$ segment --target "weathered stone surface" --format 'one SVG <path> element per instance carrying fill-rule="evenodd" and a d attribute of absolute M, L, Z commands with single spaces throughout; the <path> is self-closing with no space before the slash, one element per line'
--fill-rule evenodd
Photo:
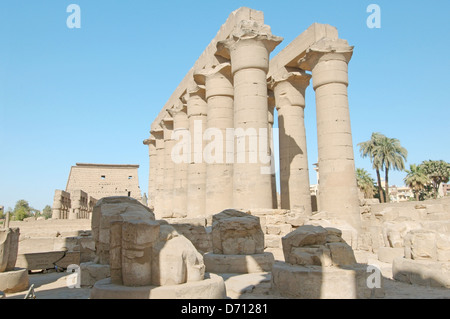
<path fill-rule="evenodd" d="M 438 234 L 434 231 L 428 230 L 424 230 L 423 229 L 410 231 L 405 237 L 405 258 L 409 259 L 420 260 L 430 260 L 437 261 L 437 250 L 436 243 L 438 239 Z"/>
<path fill-rule="evenodd" d="M 205 267 L 202 255 L 198 253 L 192 243 L 185 237 L 177 232 L 172 226 L 166 225 L 161 225 L 159 237 L 158 241 L 153 245 L 152 256 L 152 284 L 161 286 L 170 285 L 174 285 L 203 280 L 205 272 Z"/>
<path fill-rule="evenodd" d="M 367 265 L 357 265 L 350 267 L 345 267 L 341 268 L 335 267 L 307 266 L 292 265 L 284 263 L 276 262 L 273 267 L 272 274 L 272 289 L 285 297 L 300 299 L 353 299 L 380 298 L 384 296 L 384 284 L 381 279 L 379 288 L 370 289 L 367 284 L 367 280 L 371 273 L 367 271 Z"/>
<path fill-rule="evenodd" d="M 399 257 L 394 259 L 393 264 L 393 278 L 396 280 L 412 284 L 433 287 L 439 287 L 450 288 L 450 263 L 446 262 L 437 262 L 426 260 L 413 260 Z"/>
<path fill-rule="evenodd" d="M 178 285 L 155 286 L 135 287 L 129 287 L 112 284 L 109 278 L 104 279 L 97 282 L 91 291 L 90 299 L 222 299 L 226 298 L 226 290 L 223 278 L 214 274 L 206 274 L 204 280 L 194 282 L 190 282 Z"/>
<path fill-rule="evenodd" d="M 152 246 L 158 240 L 160 226 L 157 222 L 150 220 L 130 220 L 128 221 L 116 221 L 110 224 L 110 253 L 111 281 L 115 284 L 122 284 L 126 286 L 147 286 L 152 284 Z"/>
<path fill-rule="evenodd" d="M 312 226 L 301 226 L 296 230 L 283 237 L 282 240 L 283 250 L 286 262 L 295 264 L 296 258 L 291 258 L 292 249 L 295 247 L 300 247 L 316 245 L 325 245 L 326 241 L 327 234 L 328 234 L 327 230 L 322 227 Z"/>
<path fill-rule="evenodd" d="M 0 229 L 0 273 L 3 272 L 12 271 L 15 267 L 18 251 L 18 247 L 20 231 L 18 228 L 8 228 L 4 229 Z"/>
<path fill-rule="evenodd" d="M 99 263 L 104 264 L 109 264 L 110 227 L 111 222 L 126 220 L 155 220 L 155 217 L 148 207 L 144 206 L 138 201 L 129 197 L 106 197 L 99 200 L 93 210 L 92 223 L 92 233 L 95 241 L 96 249 L 96 254 L 99 258 Z"/>
<path fill-rule="evenodd" d="M 404 248 L 381 247 L 380 247 L 378 250 L 378 260 L 383 262 L 392 264 L 394 259 L 400 257 L 404 257 Z"/>
<path fill-rule="evenodd" d="M 330 251 L 331 256 L 332 264 L 336 266 L 348 266 L 356 264 L 356 259 L 354 253 L 352 249 L 348 244 L 340 242 L 336 242 L 332 243 L 327 243 L 326 246 Z"/>
<path fill-rule="evenodd" d="M 66 269 L 69 265 L 74 264 L 80 265 L 80 252 L 54 251 L 50 252 L 31 253 L 23 254 L 19 254 L 17 258 L 16 267 L 23 268 L 30 270 L 39 270 L 54 269 L 57 267 L 62 269 Z"/>
<path fill-rule="evenodd" d="M 259 218 L 236 210 L 226 210 L 213 216 L 212 234 L 213 250 L 214 254 L 237 255 L 258 254 L 263 253 L 264 247 L 264 234 L 260 226 Z"/>
<path fill-rule="evenodd" d="M 422 228 L 420 224 L 421 223 L 409 221 L 404 221 L 402 222 L 387 222 L 383 223 L 382 227 L 384 243 L 386 247 L 399 248 L 404 247 L 404 239 L 407 233 L 412 230 Z"/>
<path fill-rule="evenodd" d="M 310 217 L 310 219 L 305 222 L 305 225 L 321 226 L 325 228 L 334 228 L 339 229 L 342 233 L 342 239 L 354 249 L 357 249 L 358 241 L 358 233 L 356 229 L 351 225 L 347 221 L 335 218 L 331 216 L 326 212 L 320 212 Z"/>
<path fill-rule="evenodd" d="M 110 265 L 103 265 L 92 262 L 80 263 L 81 279 L 80 283 L 82 287 L 90 286 L 94 286 L 97 281 L 110 277 Z"/>
<path fill-rule="evenodd" d="M 340 237 L 342 233 L 339 229 L 333 228 L 324 228 L 320 226 L 308 226 L 300 227 L 295 231 L 282 238 L 284 256 L 287 263 L 298 265 L 307 265 L 328 267 L 333 265 L 336 266 L 344 266 L 357 264 L 352 248 Z"/>
<path fill-rule="evenodd" d="M 207 272 L 220 273 L 257 273 L 271 271 L 274 260 L 273 254 L 267 252 L 262 254 L 244 255 L 225 255 L 208 253 L 203 256 Z"/>
<path fill-rule="evenodd" d="M 450 262 L 450 235 L 444 234 L 440 234 L 440 235 L 436 243 L 437 251 L 437 255 L 438 261 L 446 262 Z"/>
<path fill-rule="evenodd" d="M 29 284 L 28 269 L 14 268 L 13 270 L 6 272 L 0 273 L 0 291 L 3 291 L 5 293 L 12 293 L 24 291 L 28 289 Z"/>

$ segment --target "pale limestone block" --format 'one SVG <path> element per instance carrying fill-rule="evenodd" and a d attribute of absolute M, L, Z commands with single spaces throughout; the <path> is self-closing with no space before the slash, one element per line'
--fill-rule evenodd
<path fill-rule="evenodd" d="M 274 260 L 273 254 L 269 252 L 262 253 L 264 254 L 242 255 L 227 255 L 208 253 L 204 255 L 204 260 L 207 272 L 218 273 L 257 273 L 271 271 Z"/>
<path fill-rule="evenodd" d="M 327 243 L 326 245 L 329 249 L 331 254 L 331 258 L 333 265 L 338 266 L 348 266 L 356 264 L 356 259 L 354 253 L 352 249 L 348 244 L 339 242 L 338 243 L 334 242 L 335 243 Z"/>
<path fill-rule="evenodd" d="M 428 260 L 437 261 L 437 250 L 436 243 L 438 239 L 438 235 L 435 231 L 420 229 L 410 231 L 405 237 L 404 243 L 405 247 L 405 258 L 409 259 L 420 260 Z"/>
<path fill-rule="evenodd" d="M 282 238 L 283 251 L 286 261 L 289 262 L 296 259 L 291 259 L 292 249 L 296 247 L 301 247 L 315 245 L 324 245 L 326 242 L 326 238 L 328 233 L 327 230 L 322 227 L 318 226 L 313 226 L 310 225 L 306 226 L 302 226 Z"/>
<path fill-rule="evenodd" d="M 394 259 L 392 271 L 393 271 L 393 279 L 411 284 L 432 287 L 437 287 L 450 288 L 450 263 L 446 262 L 438 262 L 427 260 L 413 260 L 399 257 Z"/>
<path fill-rule="evenodd" d="M 111 222 L 127 220 L 155 220 L 155 217 L 152 211 L 135 199 L 128 197 L 106 197 L 98 201 L 93 210 L 92 217 L 92 234 L 94 238 L 96 247 L 96 254 L 99 259 L 99 263 L 104 264 L 109 264 L 110 227 Z"/>
<path fill-rule="evenodd" d="M 158 242 L 153 245 L 152 254 L 152 284 L 161 286 L 168 285 L 176 285 L 188 282 L 199 281 L 204 278 L 205 268 L 202 255 L 198 253 L 194 246 L 187 238 L 180 234 L 172 227 L 168 225 L 161 225 Z"/>
<path fill-rule="evenodd" d="M 443 234 L 439 234 L 439 237 L 436 243 L 437 249 L 438 261 L 446 262 L 450 262 L 450 235 Z"/>
<path fill-rule="evenodd" d="M 213 252 L 216 254 L 234 255 L 253 254 L 263 253 L 264 247 L 264 237 L 258 217 L 249 215 L 245 213 L 235 210 L 228 210 L 213 216 L 212 236 L 213 246 Z"/>
<path fill-rule="evenodd" d="M 20 232 L 19 228 L 7 228 L 5 229 L 0 229 L 0 273 L 5 272 L 12 271 L 14 268 L 16 263 L 18 252 L 19 240 Z"/>
<path fill-rule="evenodd" d="M 392 264 L 394 259 L 400 257 L 404 257 L 404 248 L 381 247 L 380 247 L 377 252 L 378 256 L 378 260 L 383 262 Z"/>

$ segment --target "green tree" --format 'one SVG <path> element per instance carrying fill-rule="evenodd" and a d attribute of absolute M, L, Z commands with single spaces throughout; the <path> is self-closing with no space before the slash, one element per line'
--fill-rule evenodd
<path fill-rule="evenodd" d="M 356 176 L 358 188 L 364 193 L 365 198 L 373 198 L 376 188 L 374 184 L 374 181 L 370 175 L 365 169 L 357 168 L 356 171 Z"/>
<path fill-rule="evenodd" d="M 404 179 L 405 184 L 412 189 L 414 194 L 417 201 L 419 201 L 421 193 L 425 190 L 430 181 L 422 166 L 414 164 L 413 163 L 408 171 L 406 169 L 407 175 Z"/>
<path fill-rule="evenodd" d="M 437 198 L 440 184 L 449 182 L 450 177 L 450 164 L 442 160 L 436 161 L 429 160 L 423 162 L 420 166 L 423 170 L 430 180 L 434 191 L 434 198 Z"/>
<path fill-rule="evenodd" d="M 27 201 L 22 199 L 22 200 L 17 201 L 15 207 L 13 211 L 13 215 L 15 220 L 22 221 L 26 218 L 29 217 L 33 208 L 30 207 L 28 202 Z"/>
<path fill-rule="evenodd" d="M 361 156 L 364 158 L 369 157 L 372 164 L 373 168 L 376 172 L 379 197 L 381 202 L 385 202 L 384 194 L 381 183 L 381 176 L 380 172 L 383 167 L 382 163 L 377 156 L 377 149 L 380 139 L 384 136 L 380 133 L 373 133 L 370 140 L 365 142 L 359 143 L 358 145 L 360 149 Z"/>
<path fill-rule="evenodd" d="M 42 216 L 46 218 L 44 219 L 48 219 L 52 217 L 52 208 L 48 205 L 46 205 L 43 210 L 42 212 Z"/>
<path fill-rule="evenodd" d="M 408 151 L 403 147 L 402 147 L 399 140 L 395 138 L 390 138 L 383 136 L 378 140 L 378 144 L 375 151 L 375 155 L 382 164 L 382 166 L 385 172 L 385 194 L 386 202 L 390 202 L 389 191 L 389 170 L 397 170 L 401 171 L 405 169 L 405 162 L 407 159 Z"/>

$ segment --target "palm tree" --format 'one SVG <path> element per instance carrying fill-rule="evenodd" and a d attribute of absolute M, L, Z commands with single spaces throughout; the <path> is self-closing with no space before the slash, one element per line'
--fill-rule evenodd
<path fill-rule="evenodd" d="M 368 172 L 364 169 L 358 168 L 356 170 L 356 176 L 358 188 L 364 193 L 366 199 L 367 198 L 373 198 L 375 186 L 374 187 L 374 182 L 372 178 Z"/>
<path fill-rule="evenodd" d="M 390 202 L 389 193 L 389 183 L 388 174 L 390 169 L 403 171 L 405 168 L 405 162 L 407 159 L 408 151 L 403 147 L 402 147 L 399 140 L 394 138 L 389 138 L 383 135 L 378 141 L 375 151 L 375 156 L 380 163 L 382 163 L 385 173 L 385 182 L 386 202 Z"/>
<path fill-rule="evenodd" d="M 407 175 L 404 179 L 405 184 L 412 189 L 417 201 L 421 200 L 420 199 L 420 193 L 425 187 L 429 182 L 429 178 L 420 165 L 413 164 L 411 165 L 410 166 L 410 170 L 406 170 L 407 174 Z"/>
<path fill-rule="evenodd" d="M 380 139 L 385 136 L 380 133 L 373 133 L 370 140 L 365 142 L 359 143 L 360 151 L 362 157 L 364 158 L 369 157 L 373 165 L 373 169 L 376 171 L 379 196 L 382 203 L 385 202 L 384 195 L 381 183 L 381 176 L 380 172 L 383 168 L 382 162 L 380 160 L 376 155 L 377 153 L 377 149 Z"/>

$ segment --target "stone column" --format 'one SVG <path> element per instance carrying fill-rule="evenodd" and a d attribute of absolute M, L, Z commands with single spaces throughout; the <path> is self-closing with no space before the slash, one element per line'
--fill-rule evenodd
<path fill-rule="evenodd" d="M 268 125 L 268 115 L 267 76 L 270 52 L 283 40 L 271 34 L 270 27 L 251 20 L 243 20 L 235 28 L 229 39 L 218 42 L 218 49 L 221 54 L 229 55 L 231 60 L 234 88 L 234 124 L 236 140 L 235 157 L 233 172 L 233 206 L 238 209 L 267 208 L 272 208 L 272 187 L 270 169 L 270 163 L 264 163 L 265 158 L 261 158 L 261 144 L 265 143 L 264 148 L 268 150 L 267 137 L 263 142 L 259 137 L 261 128 L 267 135 Z M 267 152 L 262 152 L 263 157 L 267 157 Z"/>
<path fill-rule="evenodd" d="M 311 203 L 309 173 L 308 165 L 306 135 L 304 119 L 305 97 L 305 91 L 310 81 L 311 76 L 299 69 L 284 68 L 271 78 L 270 84 L 274 92 L 276 105 L 278 113 L 280 160 L 280 185 L 281 209 L 298 209 L 303 207 L 307 215 L 312 214 Z"/>
<path fill-rule="evenodd" d="M 313 86 L 316 94 L 316 101 L 319 168 L 320 172 L 319 197 L 319 206 L 322 211 L 327 211 L 332 217 L 344 219 L 359 231 L 360 226 L 360 218 L 358 194 L 358 189 L 356 183 L 354 157 L 347 91 L 348 83 L 348 65 L 353 52 L 353 47 L 349 46 L 347 41 L 341 39 L 335 40 L 323 39 L 307 50 L 306 56 L 299 61 L 300 68 L 312 71 Z"/>
<path fill-rule="evenodd" d="M 231 140 L 227 134 L 227 130 L 234 128 L 233 113 L 233 97 L 234 91 L 231 76 L 231 67 L 230 63 L 226 62 L 213 67 L 209 68 L 196 73 L 195 78 L 198 82 L 205 84 L 207 105 L 207 129 L 205 145 L 206 177 L 206 192 L 205 213 L 207 216 L 216 214 L 222 211 L 233 207 L 233 167 L 234 153 L 227 154 L 227 145 L 234 143 L 234 135 Z"/>
<path fill-rule="evenodd" d="M 164 204 L 161 213 L 161 218 L 169 218 L 173 217 L 173 200 L 174 178 L 174 163 L 172 159 L 172 149 L 175 143 L 176 142 L 172 139 L 173 127 L 173 118 L 168 115 L 168 116 L 163 119 L 160 124 L 163 129 L 164 139 L 164 180 L 163 184 L 164 186 L 162 195 Z"/>
<path fill-rule="evenodd" d="M 189 162 L 191 154 L 190 150 L 189 121 L 187 114 L 187 108 L 180 100 L 179 103 L 172 108 L 168 110 L 169 114 L 173 117 L 173 130 L 175 139 L 175 144 L 177 152 L 172 152 L 173 156 L 174 166 L 173 205 L 173 217 L 182 218 L 187 216 L 187 202 L 188 170 Z"/>
<path fill-rule="evenodd" d="M 164 138 L 164 133 L 161 127 L 151 131 L 155 138 L 156 158 L 155 188 L 154 211 L 157 219 L 162 219 L 162 213 L 164 210 L 164 202 L 163 198 L 164 188 L 164 179 L 165 161 Z"/>
<path fill-rule="evenodd" d="M 197 85 L 195 81 L 191 81 L 186 93 L 183 97 L 184 102 L 187 103 L 187 111 L 189 122 L 189 128 L 191 139 L 191 151 L 192 157 L 188 166 L 187 213 L 187 217 L 198 217 L 205 216 L 206 184 L 206 164 L 203 158 L 203 136 L 206 126 L 208 105 L 205 99 L 205 90 L 203 86 Z"/>
<path fill-rule="evenodd" d="M 156 185 L 157 163 L 156 139 L 152 133 L 151 134 L 150 138 L 144 141 L 144 145 L 148 145 L 149 149 L 149 168 L 148 191 L 148 206 L 152 209 L 154 209 L 155 196 L 156 192 Z"/>
<path fill-rule="evenodd" d="M 278 207 L 277 187 L 276 183 L 275 160 L 274 145 L 273 128 L 274 122 L 274 118 L 275 100 L 273 91 L 268 90 L 268 116 L 269 138 L 269 145 L 270 149 L 269 152 L 271 157 L 271 161 L 272 171 L 271 178 L 272 200 L 272 208 L 277 209 Z"/>

